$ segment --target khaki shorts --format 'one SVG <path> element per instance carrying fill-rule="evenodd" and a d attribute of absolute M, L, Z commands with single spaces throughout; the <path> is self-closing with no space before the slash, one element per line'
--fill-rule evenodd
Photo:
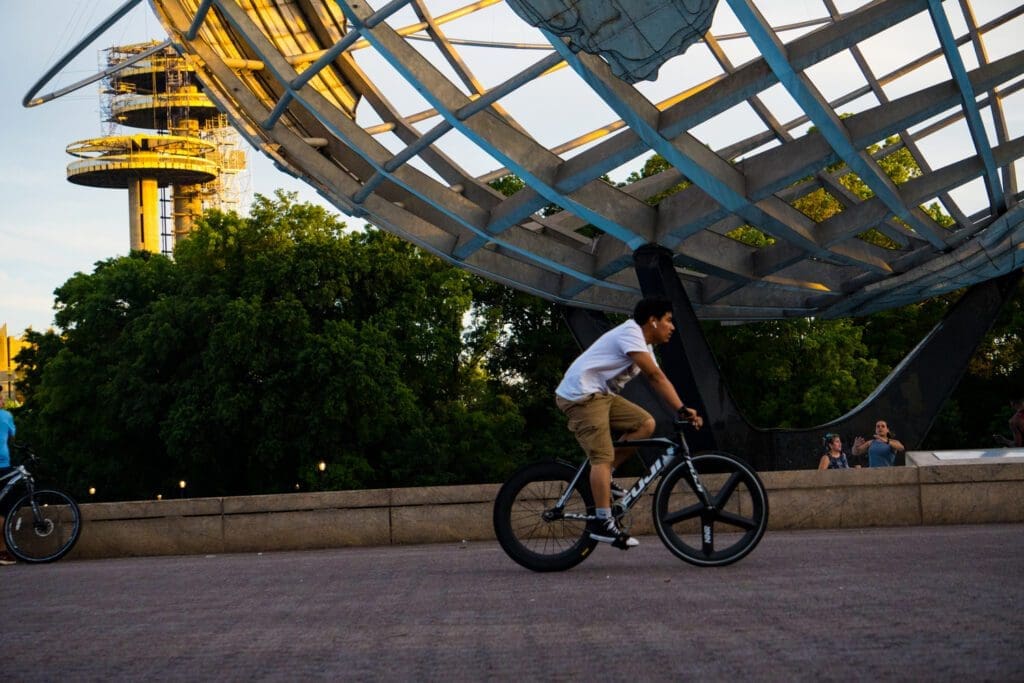
<path fill-rule="evenodd" d="M 618 395 L 596 393 L 578 402 L 569 401 L 556 395 L 556 405 L 568 417 L 568 427 L 586 453 L 592 464 L 611 464 L 614 459 L 614 449 L 612 445 L 612 430 L 624 433 L 635 431 L 647 421 L 653 418 L 647 411 Z"/>

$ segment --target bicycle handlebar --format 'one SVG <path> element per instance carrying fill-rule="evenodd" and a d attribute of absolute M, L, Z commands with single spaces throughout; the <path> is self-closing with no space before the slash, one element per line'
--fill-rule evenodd
<path fill-rule="evenodd" d="M 28 462 L 39 463 L 38 457 L 30 445 L 23 443 L 13 442 L 11 445 L 14 450 L 24 454 L 23 460 Z"/>
<path fill-rule="evenodd" d="M 692 419 L 683 419 L 676 416 L 673 420 L 673 426 L 676 432 L 681 432 L 684 427 L 691 427 L 698 431 L 699 427 L 694 427 L 694 420 L 701 419 L 703 426 L 703 418 L 698 414 Z"/>

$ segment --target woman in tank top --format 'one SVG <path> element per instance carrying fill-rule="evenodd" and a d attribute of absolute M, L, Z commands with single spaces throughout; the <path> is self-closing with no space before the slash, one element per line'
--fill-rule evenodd
<path fill-rule="evenodd" d="M 847 456 L 843 451 L 841 438 L 838 434 L 832 433 L 827 433 L 823 439 L 823 444 L 825 448 L 825 453 L 820 457 L 818 468 L 819 470 L 832 469 L 846 469 L 850 468 Z"/>

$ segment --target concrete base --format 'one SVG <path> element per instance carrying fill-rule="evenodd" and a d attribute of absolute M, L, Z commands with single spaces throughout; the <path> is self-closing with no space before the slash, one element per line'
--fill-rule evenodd
<path fill-rule="evenodd" d="M 906 454 L 907 465 L 911 465 L 920 467 L 953 464 L 987 464 L 999 462 L 1015 462 L 1024 463 L 1024 449 L 1018 448 L 991 448 L 987 449 L 943 451 L 911 451 Z"/>
<path fill-rule="evenodd" d="M 500 485 L 484 485 L 372 490 L 199 499 L 83 504 L 83 534 L 70 557 L 79 559 L 150 555 L 208 554 L 385 545 L 493 540 L 492 505 Z M 777 471 L 762 473 L 770 504 L 769 529 L 776 530 L 1024 522 L 1024 456 L 949 459 L 918 452 L 907 454 L 908 464 L 933 459 L 935 464 L 874 469 Z M 628 519 L 634 534 L 653 534 L 649 503 L 639 502 Z"/>

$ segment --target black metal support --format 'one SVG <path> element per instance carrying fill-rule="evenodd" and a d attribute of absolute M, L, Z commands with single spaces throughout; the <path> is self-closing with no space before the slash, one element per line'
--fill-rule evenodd
<path fill-rule="evenodd" d="M 676 331 L 669 343 L 660 349 L 663 368 L 684 401 L 700 410 L 708 425 L 690 440 L 696 450 L 716 448 L 734 453 L 761 470 L 816 468 L 821 449 L 821 437 L 827 432 L 838 432 L 848 445 L 856 435 L 871 435 L 876 419 L 887 419 L 908 449 L 919 448 L 946 400 L 959 382 L 977 346 L 992 325 L 1005 301 L 1011 296 L 1024 271 L 1019 271 L 973 286 L 949 310 L 944 318 L 904 359 L 867 399 L 847 414 L 831 422 L 808 429 L 763 429 L 752 426 L 743 416 L 727 388 L 719 366 L 702 331 L 685 290 L 673 266 L 671 252 L 661 247 L 651 245 L 639 248 L 634 255 L 636 271 L 644 296 L 662 296 L 672 300 Z M 610 326 L 603 314 L 577 309 L 566 309 L 565 317 L 579 344 L 585 348 Z M 645 382 L 633 381 L 625 395 L 651 412 L 662 423 L 671 419 L 666 408 Z"/>

